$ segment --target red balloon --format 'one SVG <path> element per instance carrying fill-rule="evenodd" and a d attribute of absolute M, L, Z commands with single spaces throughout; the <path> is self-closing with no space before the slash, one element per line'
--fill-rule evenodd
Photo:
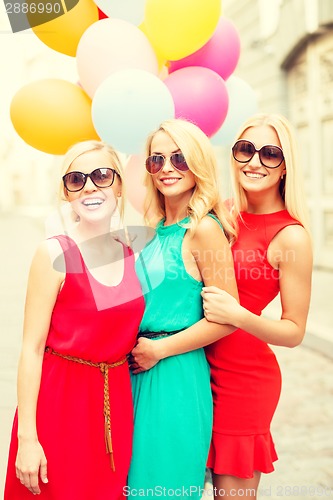
<path fill-rule="evenodd" d="M 99 20 L 103 19 L 108 18 L 108 17 L 98 6 L 98 12 Z"/>

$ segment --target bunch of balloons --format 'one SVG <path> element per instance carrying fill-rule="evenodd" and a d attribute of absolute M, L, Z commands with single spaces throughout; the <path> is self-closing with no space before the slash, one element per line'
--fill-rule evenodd
<path fill-rule="evenodd" d="M 76 58 L 79 84 L 57 79 L 45 79 L 28 84 L 19 90 L 13 98 L 10 111 L 13 125 L 20 136 L 29 144 L 37 149 L 52 154 L 64 154 L 73 143 L 87 139 L 100 138 L 125 154 L 140 154 L 146 135 L 165 119 L 179 117 L 193 121 L 218 144 L 228 143 L 243 120 L 256 109 L 255 94 L 246 82 L 232 75 L 237 65 L 240 54 L 240 40 L 235 26 L 221 14 L 221 0 L 119 0 L 79 0 L 75 7 L 56 19 L 32 29 L 37 37 L 52 49 Z"/>

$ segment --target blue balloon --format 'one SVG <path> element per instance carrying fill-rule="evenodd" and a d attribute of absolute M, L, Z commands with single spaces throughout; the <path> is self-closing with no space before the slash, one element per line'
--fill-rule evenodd
<path fill-rule="evenodd" d="M 104 80 L 95 93 L 92 103 L 92 120 L 97 133 L 103 141 L 111 145 L 118 151 L 129 154 L 137 154 L 142 152 L 147 135 L 156 128 L 166 119 L 174 118 L 175 110 L 172 95 L 164 83 L 156 76 L 143 70 L 133 69 L 127 69 L 114 73 Z"/>
<path fill-rule="evenodd" d="M 223 146 L 227 146 L 232 144 L 235 138 L 237 132 L 245 120 L 257 112 L 258 108 L 256 94 L 250 85 L 242 79 L 232 74 L 226 82 L 229 99 L 229 106 L 226 118 L 222 125 L 215 135 L 211 139 L 212 145 Z"/>

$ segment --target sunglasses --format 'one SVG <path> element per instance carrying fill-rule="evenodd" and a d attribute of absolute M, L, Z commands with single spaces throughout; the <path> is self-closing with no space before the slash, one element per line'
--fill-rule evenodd
<path fill-rule="evenodd" d="M 169 158 L 171 163 L 178 171 L 183 172 L 190 170 L 186 162 L 184 155 L 181 153 L 175 153 L 167 157 L 161 154 L 157 155 L 152 155 L 147 158 L 145 163 L 146 169 L 149 173 L 149 174 L 153 175 L 159 172 L 164 166 L 166 162 L 167 158 Z"/>
<path fill-rule="evenodd" d="M 275 168 L 279 167 L 284 160 L 283 150 L 279 147 L 274 145 L 266 145 L 260 148 L 261 149 L 256 149 L 255 145 L 251 142 L 246 140 L 238 140 L 234 145 L 232 149 L 233 156 L 235 160 L 241 163 L 247 163 L 252 159 L 256 152 L 258 152 L 261 164 L 268 168 Z"/>
<path fill-rule="evenodd" d="M 76 171 L 70 172 L 66 174 L 62 177 L 64 184 L 65 188 L 70 192 L 75 192 L 79 191 L 83 189 L 86 183 L 88 178 L 90 178 L 94 185 L 99 188 L 105 188 L 109 187 L 113 184 L 116 174 L 119 175 L 114 169 L 108 168 L 97 168 L 89 174 L 84 173 Z"/>

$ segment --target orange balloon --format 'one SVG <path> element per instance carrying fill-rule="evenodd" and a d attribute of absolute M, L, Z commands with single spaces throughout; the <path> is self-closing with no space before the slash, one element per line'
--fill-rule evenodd
<path fill-rule="evenodd" d="M 92 122 L 91 113 L 91 101 L 85 92 L 78 85 L 59 79 L 46 79 L 30 83 L 21 88 L 13 97 L 10 108 L 10 115 L 15 130 L 26 143 L 37 149 L 50 154 L 60 155 L 65 153 L 69 147 L 78 142 L 91 139 L 99 139 Z"/>
<path fill-rule="evenodd" d="M 32 28 L 33 31 L 41 41 L 51 48 L 57 51 L 70 56 L 75 56 L 78 44 L 81 37 L 85 31 L 90 25 L 99 20 L 99 14 L 97 5 L 91 0 L 79 0 L 75 6 L 64 14 L 50 21 Z"/>

